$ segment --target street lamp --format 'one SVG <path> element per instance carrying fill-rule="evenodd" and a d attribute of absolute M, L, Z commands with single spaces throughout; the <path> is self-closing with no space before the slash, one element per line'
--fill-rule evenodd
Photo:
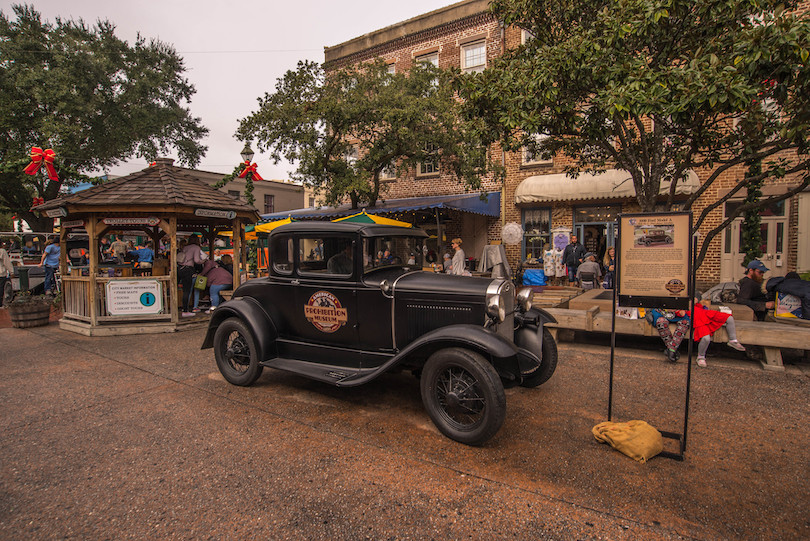
<path fill-rule="evenodd" d="M 245 163 L 250 163 L 254 157 L 254 153 L 249 144 L 249 142 L 246 142 L 244 147 L 240 154 L 243 159 Z"/>

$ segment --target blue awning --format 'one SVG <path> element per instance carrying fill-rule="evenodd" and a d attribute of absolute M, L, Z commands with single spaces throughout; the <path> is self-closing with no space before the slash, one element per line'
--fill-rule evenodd
<path fill-rule="evenodd" d="M 485 194 L 485 199 L 478 193 L 474 193 L 407 198 L 378 201 L 374 207 L 364 207 L 353 209 L 348 204 L 334 207 L 307 208 L 260 215 L 263 221 L 270 221 L 290 217 L 298 219 L 329 219 L 354 214 L 364 209 L 368 214 L 381 214 L 431 209 L 450 209 L 493 217 L 500 217 L 500 192 L 494 191 Z"/>

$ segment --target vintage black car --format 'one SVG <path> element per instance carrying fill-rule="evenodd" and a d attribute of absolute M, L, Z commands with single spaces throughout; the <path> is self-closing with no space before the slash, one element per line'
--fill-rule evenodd
<path fill-rule="evenodd" d="M 213 348 L 217 364 L 225 379 L 234 385 L 251 385 L 265 366 L 290 371 L 303 376 L 342 387 L 358 386 L 392 370 L 409 369 L 420 378 L 421 396 L 427 412 L 440 431 L 452 439 L 471 445 L 483 444 L 498 431 L 505 417 L 505 386 L 535 387 L 550 379 L 557 365 L 557 345 L 544 324 L 555 320 L 547 312 L 531 307 L 531 289 L 517 291 L 511 280 L 441 274 L 422 270 L 426 234 L 423 230 L 375 224 L 300 222 L 278 227 L 270 235 L 270 276 L 243 283 L 213 314 L 202 348 Z"/>

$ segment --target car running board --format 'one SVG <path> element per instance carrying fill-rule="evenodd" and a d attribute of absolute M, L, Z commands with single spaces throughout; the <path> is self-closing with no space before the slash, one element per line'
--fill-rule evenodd
<path fill-rule="evenodd" d="M 378 368 L 354 369 L 341 366 L 315 363 L 293 359 L 283 358 L 276 358 L 259 363 L 263 366 L 283 370 L 307 377 L 308 378 L 327 383 L 340 386 L 341 382 L 348 379 L 356 378 L 369 373 L 374 372 Z"/>

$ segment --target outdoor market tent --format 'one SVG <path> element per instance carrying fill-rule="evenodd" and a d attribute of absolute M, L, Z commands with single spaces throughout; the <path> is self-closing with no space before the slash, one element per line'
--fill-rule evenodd
<path fill-rule="evenodd" d="M 409 223 L 376 215 L 366 213 L 365 209 L 360 213 L 332 220 L 334 222 L 371 223 L 385 225 L 391 225 L 401 227 L 413 227 Z"/>
<path fill-rule="evenodd" d="M 234 288 L 239 286 L 245 263 L 244 245 L 245 225 L 257 221 L 258 215 L 254 208 L 238 199 L 212 187 L 196 176 L 194 170 L 175 166 L 172 159 L 158 159 L 153 165 L 141 171 L 111 180 L 101 185 L 49 201 L 35 208 L 39 213 L 61 219 L 60 239 L 61 251 L 60 271 L 62 283 L 64 317 L 60 321 L 61 327 L 84 334 L 127 334 L 174 331 L 198 318 L 181 318 L 178 308 L 177 263 L 178 233 L 199 233 L 209 240 L 209 256 L 213 257 L 216 227 L 229 226 L 233 235 L 234 255 Z M 153 276 L 133 277 L 99 276 L 99 241 L 106 233 L 123 232 L 143 232 L 152 239 L 156 249 L 164 235 L 170 238 L 166 275 L 161 275 L 156 264 Z M 85 232 L 89 239 L 89 268 L 86 276 L 76 273 L 68 274 L 66 251 L 67 237 Z M 148 303 L 137 301 L 146 298 Z"/>

